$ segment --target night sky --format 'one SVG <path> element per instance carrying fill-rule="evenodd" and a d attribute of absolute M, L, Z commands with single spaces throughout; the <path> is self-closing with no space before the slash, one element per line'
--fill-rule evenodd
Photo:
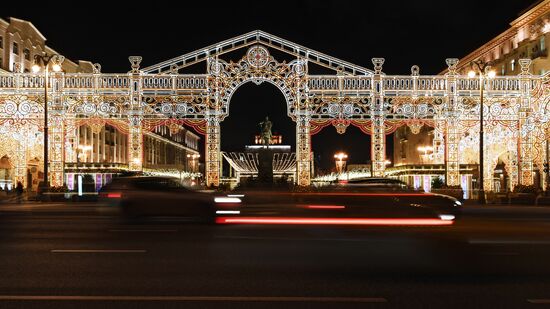
<path fill-rule="evenodd" d="M 410 74 L 410 67 L 415 64 L 420 66 L 421 74 L 437 74 L 446 67 L 445 58 L 462 57 L 507 29 L 511 21 L 536 1 L 471 0 L 451 1 L 299 1 L 290 2 L 276 1 L 227 1 L 221 4 L 211 1 L 183 2 L 173 6 L 167 1 L 148 2 L 147 6 L 132 4 L 123 5 L 119 2 L 78 2 L 78 6 L 32 5 L 27 1 L 10 1 L 2 5 L 1 18 L 15 17 L 31 21 L 48 40 L 48 45 L 72 60 L 82 59 L 101 63 L 103 72 L 126 72 L 131 68 L 127 58 L 131 55 L 143 55 L 142 68 L 250 31 L 259 29 L 307 47 L 364 67 L 372 68 L 371 57 L 385 57 L 383 71 L 388 74 Z M 239 150 L 251 142 L 258 129 L 258 124 L 267 115 L 273 120 L 273 131 L 283 134 L 285 143 L 295 145 L 295 124 L 287 117 L 284 96 L 268 82 L 258 86 L 249 82 L 237 90 L 230 103 L 230 114 L 222 124 L 222 150 Z M 370 157 L 370 138 L 350 126 L 346 134 L 338 135 L 334 127 L 328 127 L 312 138 L 313 150 L 316 154 L 316 165 L 329 170 L 334 164 L 332 156 L 339 149 L 349 153 L 349 163 L 365 163 Z M 236 61 L 245 51 L 232 56 Z"/>

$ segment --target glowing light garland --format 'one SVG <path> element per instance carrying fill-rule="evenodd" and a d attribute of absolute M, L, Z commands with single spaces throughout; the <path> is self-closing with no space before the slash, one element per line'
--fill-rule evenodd
<path fill-rule="evenodd" d="M 387 75 L 383 73 L 384 58 L 373 58 L 373 70 L 357 66 L 260 31 L 255 31 L 141 70 L 141 57 L 130 56 L 131 69 L 130 73 L 104 74 L 96 65 L 94 73 L 58 74 L 52 76 L 51 99 L 48 103 L 51 116 L 51 131 L 50 146 L 52 150 L 52 185 L 61 185 L 63 169 L 63 152 L 72 157 L 69 139 L 76 125 L 88 124 L 96 129 L 110 123 L 128 134 L 129 169 L 143 170 L 143 135 L 159 124 L 166 125 L 172 130 L 185 123 L 194 125 L 206 136 L 205 175 L 208 185 L 218 185 L 220 180 L 220 123 L 228 116 L 231 97 L 238 87 L 247 82 L 274 84 L 285 96 L 288 116 L 296 122 L 296 180 L 299 185 L 310 185 L 312 169 L 311 135 L 331 124 L 342 134 L 351 123 L 372 136 L 371 153 L 375 176 L 385 176 L 385 137 L 400 126 L 408 125 L 415 134 L 425 125 L 434 127 L 433 162 L 446 165 L 447 184 L 460 185 L 459 164 L 467 162 L 475 162 L 476 128 L 479 124 L 479 103 L 480 81 L 460 75 L 456 70 L 458 59 L 447 59 L 448 71 L 446 75 L 431 76 L 421 75 L 418 66 L 412 66 L 410 75 Z M 487 153 L 485 165 L 488 172 L 500 156 L 508 162 L 513 184 L 533 184 L 534 168 L 541 168 L 545 156 L 545 145 L 550 118 L 547 105 L 550 100 L 550 75 L 536 76 L 529 74 L 530 59 L 520 59 L 521 74 L 514 76 L 498 76 L 486 81 L 484 106 Z M 1 137 L 0 154 L 11 154 L 18 163 L 17 177 L 23 178 L 24 161 L 36 155 L 33 149 L 40 146 L 39 139 L 43 109 L 41 76 L 30 73 L 8 73 L 0 76 L 0 125 L 6 126 Z M 206 74 L 178 74 L 178 70 L 201 61 L 207 61 Z M 234 62 L 227 62 L 217 57 L 224 52 L 247 48 L 246 55 Z M 308 70 L 308 63 L 319 64 L 335 71 L 334 75 L 311 75 Z M 287 63 L 277 61 L 269 52 L 273 47 L 289 53 L 295 59 Z"/>

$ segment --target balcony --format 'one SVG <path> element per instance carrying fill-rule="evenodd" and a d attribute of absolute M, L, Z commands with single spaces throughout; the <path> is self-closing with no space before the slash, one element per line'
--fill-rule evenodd
<path fill-rule="evenodd" d="M 531 53 L 531 59 L 534 60 L 541 57 L 546 58 L 549 50 L 545 49 L 543 50 L 538 50 Z"/>

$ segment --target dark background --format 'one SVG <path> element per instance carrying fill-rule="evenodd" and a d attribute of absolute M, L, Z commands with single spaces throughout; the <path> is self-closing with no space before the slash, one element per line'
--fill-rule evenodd
<path fill-rule="evenodd" d="M 31 21 L 48 40 L 49 46 L 74 61 L 81 59 L 101 63 L 103 72 L 126 72 L 131 68 L 127 58 L 131 55 L 143 55 L 142 68 L 250 31 L 259 29 L 307 47 L 364 67 L 372 68 L 371 57 L 385 57 L 383 71 L 388 74 L 410 74 L 410 67 L 415 64 L 420 66 L 421 74 L 437 74 L 446 67 L 445 58 L 454 57 L 461 58 L 507 29 L 510 22 L 536 1 L 469 0 L 457 1 L 337 1 L 229 1 L 221 3 L 210 1 L 176 2 L 158 1 L 139 6 L 136 2 L 74 2 L 70 5 L 52 4 L 34 5 L 27 1 L 3 3 L 1 13 L 3 18 L 15 17 Z M 258 124 L 267 114 L 273 120 L 273 130 L 282 134 L 284 142 L 295 146 L 295 124 L 287 117 L 284 97 L 277 88 L 267 83 L 258 86 L 248 83 L 239 88 L 232 98 L 229 117 L 222 123 L 222 150 L 239 150 L 252 142 L 254 134 L 258 134 Z M 316 154 L 317 166 L 328 170 L 334 166 L 332 155 L 342 149 L 350 154 L 348 163 L 366 163 L 370 158 L 370 138 L 351 126 L 345 135 L 338 135 L 333 127 L 328 127 L 312 138 L 312 147 Z M 386 152 L 392 155 L 391 142 Z"/>

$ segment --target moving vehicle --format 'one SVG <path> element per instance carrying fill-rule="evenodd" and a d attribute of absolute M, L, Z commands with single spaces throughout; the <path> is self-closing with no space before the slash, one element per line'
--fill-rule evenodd
<path fill-rule="evenodd" d="M 126 219 L 139 220 L 150 217 L 177 217 L 196 222 L 213 222 L 218 208 L 232 208 L 228 211 L 221 211 L 226 215 L 231 215 L 239 210 L 232 209 L 240 203 L 240 199 L 216 196 L 210 192 L 201 191 L 183 186 L 178 179 L 166 177 L 138 176 L 114 178 L 111 183 L 103 187 L 99 193 L 100 200 L 112 206 L 119 206 L 122 214 Z"/>
<path fill-rule="evenodd" d="M 459 213 L 461 203 L 454 198 L 446 196 L 415 191 L 399 180 L 384 178 L 371 178 L 343 183 L 337 183 L 309 190 L 292 192 L 280 190 L 248 191 L 242 192 L 243 206 L 239 218 L 218 218 L 217 223 L 306 224 L 361 225 L 447 225 L 452 224 Z"/>
<path fill-rule="evenodd" d="M 462 203 L 457 199 L 453 197 L 445 195 L 425 192 L 416 190 L 400 180 L 389 178 L 361 178 L 333 184 L 324 188 L 326 190 L 353 192 L 360 192 L 365 194 L 365 196 L 380 196 L 380 194 L 388 194 L 392 196 L 392 200 L 397 203 L 429 208 L 436 212 L 442 216 L 452 216 L 456 218 L 460 215 Z"/>

